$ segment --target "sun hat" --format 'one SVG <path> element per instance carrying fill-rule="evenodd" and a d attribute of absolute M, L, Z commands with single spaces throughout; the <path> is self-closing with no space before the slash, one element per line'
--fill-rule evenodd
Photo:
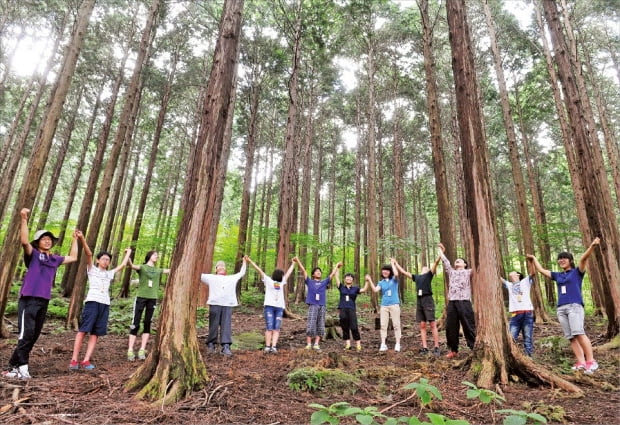
<path fill-rule="evenodd" d="M 36 248 L 38 248 L 38 244 L 40 239 L 44 236 L 49 236 L 52 240 L 52 246 L 58 243 L 58 238 L 54 236 L 52 232 L 44 229 L 40 230 L 36 231 L 30 244 Z"/>

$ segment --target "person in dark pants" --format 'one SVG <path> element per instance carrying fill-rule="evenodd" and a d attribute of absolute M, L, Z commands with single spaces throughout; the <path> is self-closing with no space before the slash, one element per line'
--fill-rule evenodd
<path fill-rule="evenodd" d="M 453 358 L 458 354 L 459 338 L 459 325 L 462 327 L 468 348 L 473 349 L 476 337 L 476 328 L 474 314 L 471 302 L 471 284 L 472 270 L 467 268 L 467 262 L 461 258 L 455 259 L 454 269 L 445 255 L 445 248 L 443 244 L 439 243 L 439 253 L 443 263 L 445 273 L 447 273 L 449 278 L 448 301 L 446 323 L 446 338 L 449 351 L 446 358 Z"/>
<path fill-rule="evenodd" d="M 209 286 L 209 294 L 207 302 L 209 306 L 209 332 L 207 342 L 207 346 L 209 353 L 214 353 L 219 334 L 222 354 L 226 356 L 231 356 L 232 354 L 230 347 L 232 343 L 232 310 L 238 303 L 236 292 L 236 283 L 245 275 L 247 266 L 247 261 L 244 257 L 241 269 L 238 273 L 231 275 L 226 275 L 226 265 L 224 261 L 218 261 L 215 268 L 216 274 L 201 274 L 201 282 Z"/>
<path fill-rule="evenodd" d="M 345 341 L 345 350 L 351 350 L 351 334 L 356 344 L 357 351 L 361 351 L 361 338 L 359 330 L 356 309 L 356 299 L 359 294 L 367 291 L 370 285 L 366 280 L 364 288 L 352 285 L 356 275 L 352 273 L 346 273 L 344 277 L 344 286 L 340 281 L 338 272 L 334 277 L 337 287 L 340 293 L 340 298 L 338 307 L 340 323 L 343 333 L 343 338 Z M 339 268 L 342 266 L 342 263 L 337 263 Z"/>
<path fill-rule="evenodd" d="M 2 373 L 5 378 L 27 379 L 31 378 L 29 371 L 29 355 L 41 332 L 46 318 L 46 314 L 57 269 L 61 265 L 77 261 L 78 239 L 82 233 L 78 230 L 74 231 L 69 256 L 60 256 L 52 254 L 50 250 L 59 241 L 49 230 L 38 230 L 34 235 L 33 240 L 29 242 L 28 217 L 29 209 L 23 208 L 20 212 L 21 217 L 20 232 L 20 240 L 24 253 L 24 262 L 28 270 L 25 274 L 18 304 L 18 321 L 19 335 L 17 345 L 9 361 L 9 368 Z"/>

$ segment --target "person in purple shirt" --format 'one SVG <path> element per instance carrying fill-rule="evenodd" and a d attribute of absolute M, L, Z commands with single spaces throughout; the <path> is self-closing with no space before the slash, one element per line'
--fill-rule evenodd
<path fill-rule="evenodd" d="M 575 267 L 573 255 L 568 252 L 560 252 L 557 260 L 562 272 L 553 272 L 543 268 L 534 255 L 528 254 L 527 258 L 533 261 L 537 271 L 556 282 L 559 295 L 557 309 L 557 315 L 565 337 L 570 341 L 571 348 L 577 360 L 571 370 L 582 370 L 587 374 L 591 374 L 600 367 L 594 358 L 591 342 L 585 333 L 584 326 L 585 315 L 582 294 L 582 284 L 587 266 L 587 262 L 595 247 L 601 242 L 597 236 L 591 243 L 580 259 L 578 267 Z"/>
<path fill-rule="evenodd" d="M 337 264 L 329 276 L 325 279 L 321 280 L 322 272 L 318 266 L 312 270 L 311 279 L 308 275 L 306 270 L 297 257 L 293 257 L 293 261 L 297 263 L 304 277 L 307 292 L 306 303 L 309 307 L 306 331 L 307 342 L 306 349 L 311 349 L 320 350 L 320 340 L 325 334 L 326 296 L 326 290 L 329 283 L 340 267 L 342 267 L 342 263 Z M 312 345 L 312 338 L 314 338 L 314 345 Z"/>
<path fill-rule="evenodd" d="M 23 208 L 20 212 L 21 217 L 20 232 L 20 240 L 24 253 L 24 262 L 27 269 L 20 292 L 18 307 L 18 321 L 19 335 L 17 345 L 9 361 L 9 368 L 2 373 L 7 378 L 27 379 L 31 377 L 28 366 L 30 353 L 40 334 L 44 323 L 57 268 L 61 265 L 77 261 L 78 239 L 81 233 L 78 229 L 74 233 L 69 256 L 60 256 L 52 254 L 50 250 L 58 240 L 49 230 L 38 230 L 34 235 L 33 240 L 29 242 L 28 217 L 29 209 Z"/>

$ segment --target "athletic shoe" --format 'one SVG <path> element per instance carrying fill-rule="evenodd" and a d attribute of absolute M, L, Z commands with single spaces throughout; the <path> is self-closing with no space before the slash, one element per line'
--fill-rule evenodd
<path fill-rule="evenodd" d="M 314 344 L 312 347 L 314 350 L 319 351 L 321 349 L 319 344 Z"/>
<path fill-rule="evenodd" d="M 272 347 L 271 347 L 269 352 L 272 354 L 277 354 L 278 352 L 277 348 L 274 346 Z"/>
<path fill-rule="evenodd" d="M 585 370 L 586 368 L 587 363 L 575 363 L 571 368 L 571 370 L 577 371 L 578 370 Z"/>
<path fill-rule="evenodd" d="M 212 354 L 215 353 L 215 347 L 213 343 L 208 343 L 207 345 L 207 349 L 208 353 Z"/>
<path fill-rule="evenodd" d="M 141 360 L 145 360 L 146 358 L 146 350 L 140 349 L 138 352 L 138 359 Z"/>
<path fill-rule="evenodd" d="M 308 350 L 312 349 L 312 345 L 311 344 L 307 344 L 305 348 L 307 350 Z"/>
<path fill-rule="evenodd" d="M 69 367 L 70 370 L 78 370 L 79 368 L 79 363 L 77 361 L 73 360 L 71 360 Z"/>
<path fill-rule="evenodd" d="M 232 352 L 230 349 L 230 344 L 225 344 L 222 346 L 221 353 L 223 355 L 228 356 L 232 356 L 233 353 Z"/>
<path fill-rule="evenodd" d="M 4 371 L 3 370 L 2 375 L 7 378 L 14 379 L 26 380 L 31 378 L 31 374 L 30 376 L 28 369 L 28 365 L 23 365 L 18 367 L 14 367 L 9 371 Z"/>
<path fill-rule="evenodd" d="M 91 370 L 95 369 L 95 365 L 89 362 L 91 361 L 87 361 L 85 362 L 81 362 L 80 366 L 81 366 L 82 369 L 87 370 Z"/>
<path fill-rule="evenodd" d="M 584 374 L 592 374 L 599 368 L 598 363 L 594 360 L 590 362 L 586 362 Z"/>
<path fill-rule="evenodd" d="M 351 345 L 350 344 L 346 344 L 344 348 L 344 350 L 349 350 L 351 349 Z"/>
<path fill-rule="evenodd" d="M 379 351 L 382 352 L 384 352 L 388 350 L 388 348 L 386 344 L 381 344 Z"/>
<path fill-rule="evenodd" d="M 396 343 L 394 349 L 396 352 L 400 352 L 401 350 L 401 348 L 400 343 Z"/>
<path fill-rule="evenodd" d="M 446 355 L 446 358 L 450 359 L 455 358 L 458 354 L 457 352 L 451 351 Z"/>
<path fill-rule="evenodd" d="M 439 356 L 440 354 L 441 356 L 441 351 L 439 347 L 434 347 L 432 351 L 433 355 Z"/>
<path fill-rule="evenodd" d="M 357 345 L 356 348 L 357 351 L 360 352 L 362 351 L 362 349 L 361 345 Z"/>
<path fill-rule="evenodd" d="M 127 355 L 127 360 L 131 362 L 135 361 L 135 354 L 133 350 L 128 350 Z"/>
<path fill-rule="evenodd" d="M 265 346 L 264 351 L 265 354 L 270 353 L 271 349 L 271 347 L 269 346 Z"/>
<path fill-rule="evenodd" d="M 425 355 L 429 353 L 429 351 L 427 347 L 423 347 L 419 350 L 419 354 Z"/>

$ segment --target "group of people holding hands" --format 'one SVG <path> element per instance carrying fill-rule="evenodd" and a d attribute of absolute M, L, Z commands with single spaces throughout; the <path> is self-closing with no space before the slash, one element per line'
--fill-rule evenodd
<path fill-rule="evenodd" d="M 200 281 L 208 286 L 209 324 L 207 347 L 208 353 L 215 353 L 219 344 L 219 352 L 226 356 L 232 356 L 232 310 L 237 305 L 236 284 L 246 273 L 248 263 L 257 271 L 264 285 L 265 353 L 276 354 L 286 302 L 285 287 L 296 265 L 302 274 L 306 288 L 307 319 L 306 328 L 306 350 L 320 350 L 321 339 L 325 337 L 325 320 L 327 309 L 327 289 L 333 279 L 340 296 L 338 306 L 345 350 L 362 350 L 356 307 L 357 296 L 370 290 L 381 294 L 380 312 L 380 352 L 388 351 L 387 339 L 390 320 L 394 331 L 394 352 L 401 352 L 401 316 L 398 278 L 401 273 L 416 282 L 416 321 L 420 323 L 421 353 L 441 354 L 431 282 L 440 261 L 449 280 L 446 310 L 446 332 L 447 358 L 457 357 L 459 349 L 459 329 L 462 328 L 467 346 L 473 350 L 476 337 L 476 326 L 471 299 L 472 272 L 464 258 L 456 258 L 453 266 L 446 256 L 443 244 L 439 243 L 439 254 L 431 267 L 423 266 L 419 275 L 408 272 L 393 258 L 381 268 L 380 279 L 375 285 L 370 275 L 365 276 L 363 288 L 354 284 L 355 274 L 346 272 L 342 283 L 338 272 L 343 263 L 337 263 L 329 275 L 324 278 L 320 267 L 314 267 L 309 275 L 298 257 L 294 257 L 286 271 L 276 268 L 269 277 L 249 256 L 245 255 L 239 273 L 228 275 L 224 261 L 217 261 L 214 274 L 201 274 Z M 21 212 L 20 239 L 24 253 L 24 261 L 27 268 L 20 291 L 18 306 L 19 339 L 3 375 L 7 378 L 30 379 L 29 355 L 42 330 L 56 272 L 59 266 L 77 261 L 78 241 L 82 244 L 86 257 L 89 286 L 69 368 L 90 370 L 96 367 L 91 361 L 98 338 L 106 334 L 110 303 L 109 287 L 117 272 L 128 265 L 138 273 L 139 279 L 128 343 L 127 360 L 145 359 L 161 278 L 171 270 L 155 266 L 160 255 L 155 251 L 148 251 L 143 265 L 136 265 L 131 262 L 131 248 L 125 249 L 122 261 L 114 269 L 109 269 L 112 257 L 108 251 L 101 251 L 94 257 L 80 230 L 74 231 L 69 256 L 52 255 L 51 250 L 58 240 L 49 230 L 38 230 L 30 242 L 27 223 L 29 210 L 24 208 Z M 537 271 L 556 282 L 559 293 L 557 315 L 564 334 L 569 341 L 577 362 L 572 369 L 592 373 L 599 367 L 593 356 L 592 345 L 584 330 L 584 305 L 581 288 L 589 257 L 600 241 L 597 237 L 584 252 L 576 268 L 572 254 L 564 251 L 558 255 L 559 273 L 544 269 L 533 255 L 526 255 Z M 534 310 L 530 296 L 534 275 L 524 276 L 519 272 L 511 271 L 508 280 L 500 279 L 508 291 L 510 319 L 509 330 L 516 343 L 522 333 L 524 351 L 530 357 L 533 352 L 533 338 Z M 134 348 L 144 313 L 140 347 L 136 355 Z M 79 357 L 85 334 L 89 334 L 86 351 L 81 361 Z M 427 338 L 427 325 L 431 331 L 433 346 L 429 348 Z"/>

